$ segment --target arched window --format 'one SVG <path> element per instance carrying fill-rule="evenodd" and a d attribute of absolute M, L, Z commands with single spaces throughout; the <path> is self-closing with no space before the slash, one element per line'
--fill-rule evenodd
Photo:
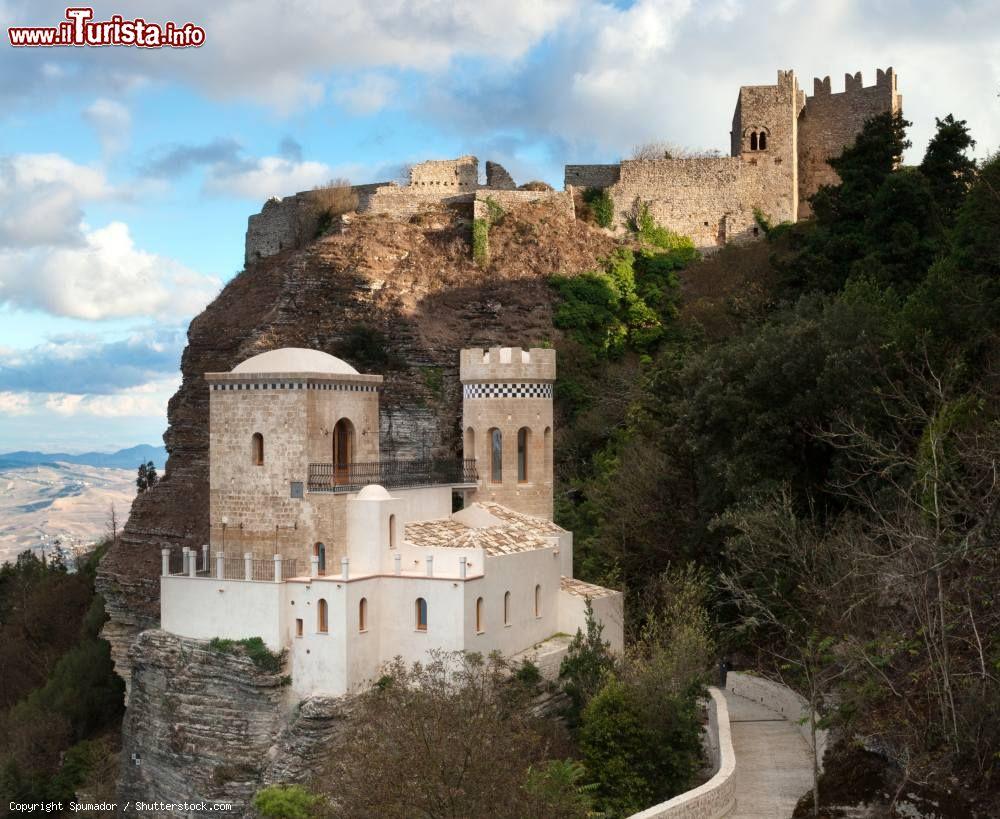
<path fill-rule="evenodd" d="M 759 135 L 759 140 L 758 144 L 759 150 L 765 150 L 767 147 L 767 133 L 763 131 Z"/>
<path fill-rule="evenodd" d="M 262 433 L 254 433 L 252 437 L 252 461 L 253 465 L 263 465 L 264 461 L 264 443 Z"/>
<path fill-rule="evenodd" d="M 463 458 L 469 460 L 478 458 L 475 447 L 475 430 L 470 426 L 465 430 L 463 445 Z"/>
<path fill-rule="evenodd" d="M 318 575 L 325 575 L 326 564 L 325 559 L 325 544 L 319 542 L 313 545 L 313 555 L 318 558 Z"/>
<path fill-rule="evenodd" d="M 758 136 L 756 131 L 753 131 L 750 136 L 750 150 L 754 151 L 758 150 Z"/>
<path fill-rule="evenodd" d="M 329 629 L 328 626 L 328 605 L 326 600 L 322 598 L 318 600 L 317 615 L 317 631 L 320 633 L 327 633 Z"/>
<path fill-rule="evenodd" d="M 359 631 L 363 632 L 367 630 L 367 609 L 368 607 L 366 598 L 362 598 L 359 602 Z"/>
<path fill-rule="evenodd" d="M 354 426 L 348 418 L 342 418 L 335 425 L 333 435 L 333 460 L 335 471 L 335 483 L 339 485 L 349 483 L 349 466 L 354 458 Z"/>
<path fill-rule="evenodd" d="M 543 438 L 544 450 L 544 471 L 543 482 L 552 482 L 553 478 L 552 447 L 552 432 L 550 427 L 545 427 Z"/>
<path fill-rule="evenodd" d="M 509 591 L 507 591 L 504 596 L 504 607 L 503 611 L 504 619 L 504 625 L 510 625 L 510 605 L 511 595 Z"/>
<path fill-rule="evenodd" d="M 493 428 L 490 432 L 490 478 L 492 483 L 502 483 L 502 453 L 503 449 L 502 440 L 502 433 L 498 428 Z"/>
<path fill-rule="evenodd" d="M 530 431 L 527 427 L 523 427 L 518 430 L 517 437 L 517 466 L 518 482 L 528 482 L 528 451 Z"/>
<path fill-rule="evenodd" d="M 416 630 L 421 631 L 427 631 L 428 615 L 428 609 L 426 600 L 422 597 L 416 599 L 415 606 L 415 610 Z"/>
<path fill-rule="evenodd" d="M 534 594 L 534 609 L 535 617 L 541 617 L 541 586 L 536 584 Z"/>
<path fill-rule="evenodd" d="M 394 513 L 389 516 L 389 548 L 394 550 L 397 546 L 397 540 L 396 517 Z"/>
<path fill-rule="evenodd" d="M 483 608 L 483 598 L 479 597 L 476 601 L 476 633 L 483 633 L 485 629 L 484 627 Z"/>

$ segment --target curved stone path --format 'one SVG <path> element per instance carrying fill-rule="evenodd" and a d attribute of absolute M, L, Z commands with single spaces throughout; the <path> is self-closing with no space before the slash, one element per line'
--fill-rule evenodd
<path fill-rule="evenodd" d="M 728 706 L 736 764 L 735 784 L 736 806 L 727 819 L 787 819 L 791 816 L 798 799 L 812 787 L 812 755 L 798 728 L 777 713 L 751 700 L 727 690 L 725 694 Z"/>

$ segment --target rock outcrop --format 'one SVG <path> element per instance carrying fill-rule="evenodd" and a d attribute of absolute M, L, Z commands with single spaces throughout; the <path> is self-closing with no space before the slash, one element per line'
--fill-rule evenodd
<path fill-rule="evenodd" d="M 460 391 L 457 352 L 461 347 L 494 345 L 535 346 L 553 339 L 550 276 L 556 272 L 569 275 L 594 267 L 614 241 L 586 224 L 567 218 L 549 203 L 521 205 L 490 229 L 491 264 L 482 270 L 471 259 L 469 221 L 442 206 L 402 223 L 377 216 L 357 216 L 343 234 L 329 235 L 301 250 L 283 252 L 250 265 L 230 282 L 210 306 L 191 323 L 181 364 L 183 383 L 168 405 L 169 426 L 164 438 L 170 456 L 160 484 L 137 498 L 119 544 L 103 560 L 97 582 L 111 618 L 104 630 L 118 671 L 129 683 L 129 647 L 141 630 L 158 626 L 160 549 L 165 546 L 198 546 L 208 542 L 208 392 L 202 373 L 227 370 L 254 354 L 282 346 L 314 347 L 345 359 L 363 371 L 380 373 L 386 378 L 380 421 L 382 451 L 403 457 L 455 453 L 459 446 Z"/>
<path fill-rule="evenodd" d="M 130 649 L 133 682 L 131 700 L 123 726 L 123 758 L 118 794 L 120 803 L 204 803 L 206 808 L 184 814 L 191 817 L 214 816 L 211 804 L 230 803 L 234 809 L 230 815 L 245 815 L 257 789 L 278 782 L 304 782 L 309 778 L 325 748 L 336 742 L 350 722 L 351 700 L 316 696 L 293 704 L 283 675 L 259 670 L 243 652 L 229 653 L 212 648 L 209 643 L 179 638 L 160 630 L 144 631 Z M 126 816 L 173 817 L 177 812 L 131 809 Z"/>

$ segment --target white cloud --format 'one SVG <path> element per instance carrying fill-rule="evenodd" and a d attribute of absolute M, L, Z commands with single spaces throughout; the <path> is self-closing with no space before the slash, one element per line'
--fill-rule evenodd
<path fill-rule="evenodd" d="M 367 74 L 351 84 L 341 88 L 335 93 L 335 98 L 352 112 L 357 114 L 366 115 L 374 113 L 385 107 L 398 88 L 397 84 L 392 78 L 379 74 Z"/>
<path fill-rule="evenodd" d="M 198 273 L 173 260 L 135 248 L 127 224 L 113 222 L 103 228 L 83 231 L 81 246 L 58 246 L 0 252 L 0 301 L 19 308 L 43 310 L 56 315 L 95 320 L 117 317 L 152 315 L 163 316 L 188 316 L 198 312 L 214 297 L 221 284 L 218 279 Z"/>
<path fill-rule="evenodd" d="M 321 162 L 309 161 L 298 161 L 278 156 L 266 156 L 247 164 L 221 163 L 211 166 L 205 182 L 205 189 L 212 194 L 227 194 L 262 201 L 274 195 L 282 196 L 311 188 L 327 181 L 337 175 L 332 167 Z"/>
<path fill-rule="evenodd" d="M 129 140 L 132 121 L 130 112 L 125 106 L 118 102 L 104 98 L 99 98 L 83 111 L 83 117 L 95 130 L 102 146 L 105 156 L 111 156 L 123 150 Z"/>
<path fill-rule="evenodd" d="M 0 415 L 24 415 L 30 413 L 29 404 L 29 399 L 27 395 L 22 393 L 6 392 L 0 392 Z"/>
<path fill-rule="evenodd" d="M 113 196 L 114 190 L 101 170 L 76 163 L 58 154 L 19 154 L 0 157 L 0 247 L 28 247 L 40 244 L 80 244 L 83 238 L 80 229 L 83 202 L 87 200 L 103 200 Z"/>
<path fill-rule="evenodd" d="M 86 415 L 105 418 L 144 417 L 165 417 L 167 402 L 180 385 L 180 377 L 171 377 L 130 388 L 108 395 L 50 394 L 44 398 L 44 409 L 57 415 L 67 417 Z"/>

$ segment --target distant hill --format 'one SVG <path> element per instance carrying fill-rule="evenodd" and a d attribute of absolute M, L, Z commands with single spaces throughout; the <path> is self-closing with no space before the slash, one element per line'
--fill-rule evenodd
<path fill-rule="evenodd" d="M 0 454 L 0 469 L 6 469 L 59 462 L 97 467 L 131 469 L 136 469 L 140 463 L 152 461 L 162 473 L 167 455 L 165 448 L 161 446 L 138 445 L 111 453 L 91 452 L 79 454 L 55 453 L 46 453 L 35 451 L 19 451 Z"/>

